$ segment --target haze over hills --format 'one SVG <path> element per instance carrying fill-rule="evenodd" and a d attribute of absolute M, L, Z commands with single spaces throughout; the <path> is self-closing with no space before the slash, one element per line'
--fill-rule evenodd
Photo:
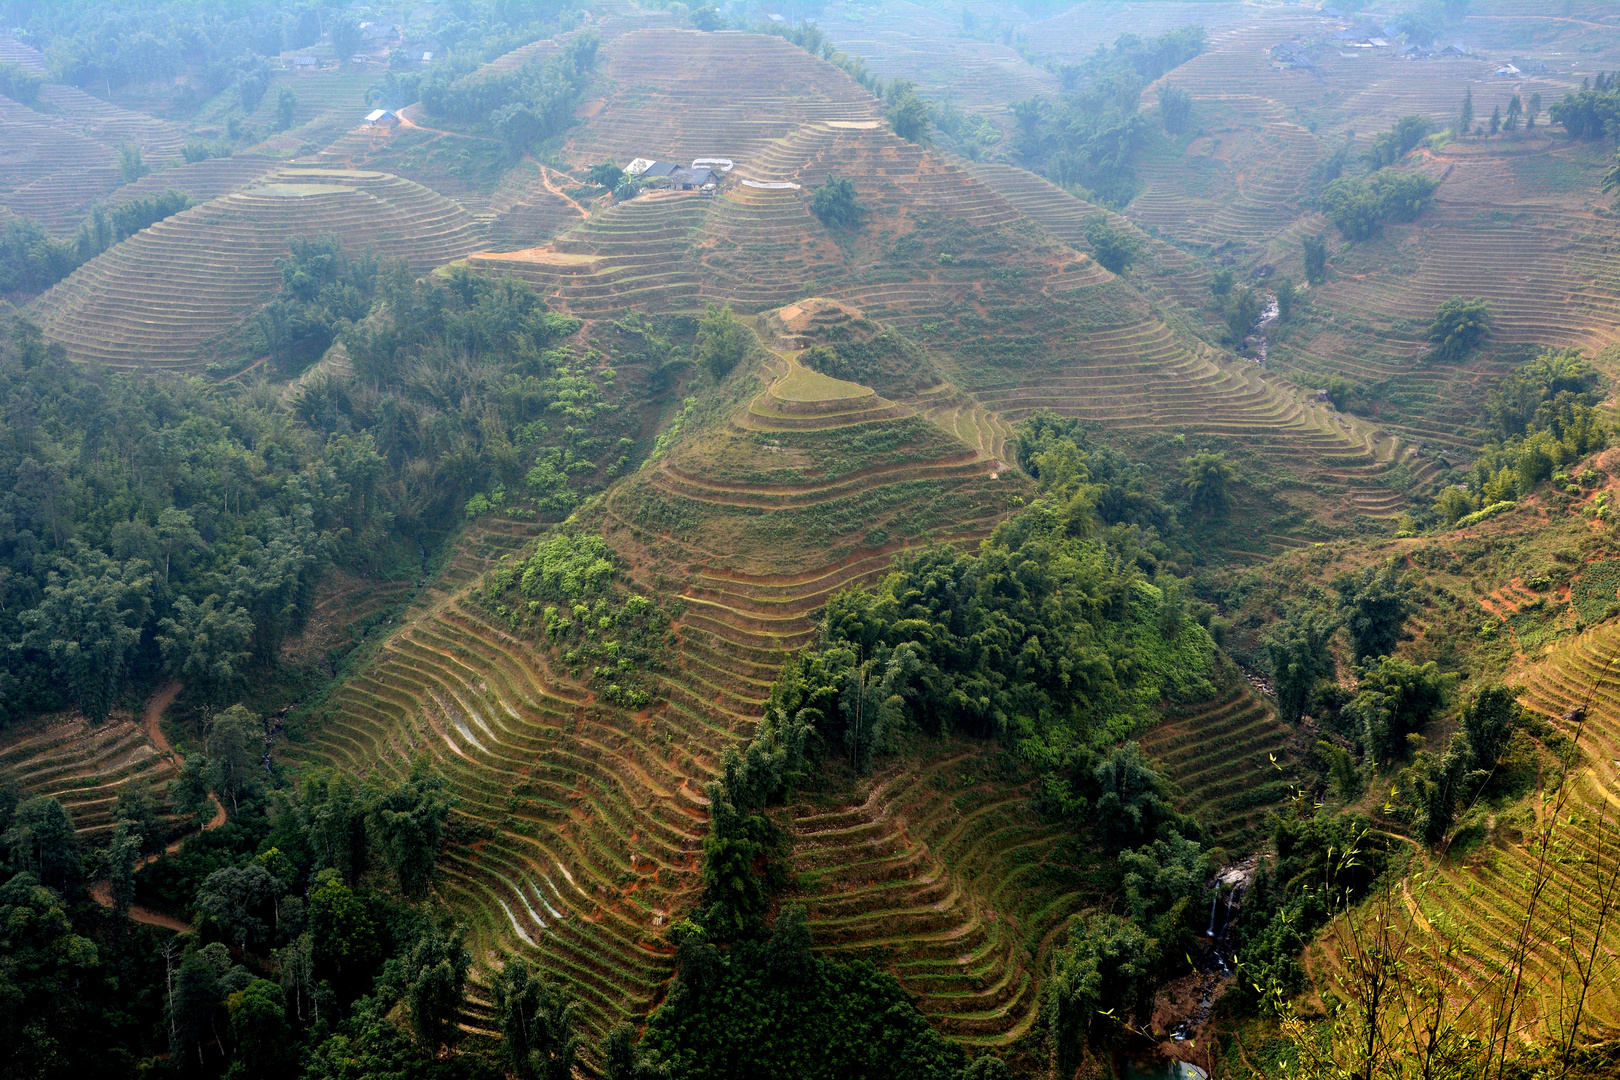
<path fill-rule="evenodd" d="M 21 999 L 4 1073 L 172 1070 L 200 1075 L 901 1076 L 1303 1075 L 1611 1075 L 1619 1007 L 1612 683 L 1620 590 L 1610 384 L 1620 373 L 1615 194 L 1620 14 L 1583 0 L 1387 0 L 1345 5 L 1161 2 L 749 5 L 183 5 L 151 0 L 125 11 L 0 9 L 0 286 L 10 303 L 0 348 L 0 638 L 0 837 L 8 927 L 0 980 Z"/>

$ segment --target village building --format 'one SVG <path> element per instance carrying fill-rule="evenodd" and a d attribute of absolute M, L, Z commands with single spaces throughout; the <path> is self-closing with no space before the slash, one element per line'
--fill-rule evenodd
<path fill-rule="evenodd" d="M 398 126 L 400 122 L 398 117 L 393 111 L 384 109 L 377 109 L 368 114 L 365 118 L 365 124 L 378 127 L 393 128 Z"/>

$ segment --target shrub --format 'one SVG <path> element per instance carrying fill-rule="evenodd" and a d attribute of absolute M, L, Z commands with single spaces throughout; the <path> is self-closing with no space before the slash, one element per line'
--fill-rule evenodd
<path fill-rule="evenodd" d="M 1114 227 L 1105 214 L 1099 213 L 1089 218 L 1084 231 L 1086 240 L 1098 262 L 1113 273 L 1120 274 L 1129 266 L 1136 252 L 1136 242 L 1125 230 Z"/>
<path fill-rule="evenodd" d="M 724 379 L 748 353 L 750 331 L 734 317 L 729 306 L 719 308 L 709 305 L 705 316 L 699 323 L 696 346 L 699 359 L 717 381 Z"/>
<path fill-rule="evenodd" d="M 859 227 L 864 210 L 857 201 L 854 183 L 849 179 L 830 174 L 825 182 L 811 191 L 810 210 L 827 226 L 853 229 Z"/>

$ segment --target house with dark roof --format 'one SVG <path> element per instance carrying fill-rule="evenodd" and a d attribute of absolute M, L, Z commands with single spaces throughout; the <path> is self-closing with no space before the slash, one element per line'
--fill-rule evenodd
<path fill-rule="evenodd" d="M 707 168 L 693 168 L 689 169 L 677 169 L 668 175 L 669 186 L 678 190 L 701 190 L 716 185 L 716 180 L 713 171 Z"/>

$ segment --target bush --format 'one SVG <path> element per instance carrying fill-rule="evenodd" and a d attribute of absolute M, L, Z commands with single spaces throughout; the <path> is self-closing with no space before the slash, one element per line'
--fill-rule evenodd
<path fill-rule="evenodd" d="M 826 226 L 853 229 L 859 227 L 864 210 L 857 201 L 854 183 L 849 179 L 830 174 L 825 182 L 811 191 L 810 209 Z"/>
<path fill-rule="evenodd" d="M 1129 233 L 1110 224 L 1107 214 L 1098 213 L 1089 218 L 1084 231 L 1085 238 L 1098 262 L 1113 273 L 1120 274 L 1124 272 L 1136 254 L 1136 243 Z"/>
<path fill-rule="evenodd" d="M 723 380 L 749 352 L 750 330 L 734 317 L 729 306 L 718 308 L 709 305 L 705 316 L 699 323 L 696 345 L 699 360 L 717 381 Z"/>

